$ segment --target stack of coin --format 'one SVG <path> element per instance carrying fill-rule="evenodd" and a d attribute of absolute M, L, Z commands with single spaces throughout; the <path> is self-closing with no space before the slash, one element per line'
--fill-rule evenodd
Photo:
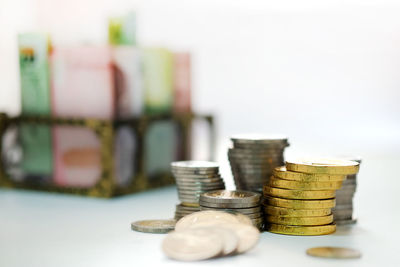
<path fill-rule="evenodd" d="M 225 184 L 219 173 L 219 166 L 216 162 L 200 161 L 181 161 L 177 162 L 172 162 L 171 165 L 172 172 L 175 178 L 178 192 L 178 196 L 181 202 L 180 204 L 176 206 L 175 219 L 179 219 L 184 216 L 200 210 L 199 203 L 200 194 L 206 192 L 221 189 L 225 189 Z"/>
<path fill-rule="evenodd" d="M 357 220 L 353 216 L 353 199 L 356 189 L 357 183 L 356 179 L 358 174 L 347 175 L 347 179 L 343 183 L 342 187 L 336 192 L 336 207 L 332 210 L 335 223 L 338 225 L 354 224 Z M 350 160 L 355 161 L 361 164 L 361 158 L 347 158 Z"/>
<path fill-rule="evenodd" d="M 328 159 L 308 159 L 296 161 L 286 161 L 286 167 L 278 167 L 274 169 L 273 174 L 269 182 L 264 188 L 264 206 L 266 226 L 266 230 L 276 233 L 294 235 L 320 235 L 333 233 L 336 229 L 336 225 L 333 221 L 332 208 L 335 208 L 335 193 L 341 186 L 347 175 L 356 174 L 359 168 L 359 163 L 352 161 Z"/>
<path fill-rule="evenodd" d="M 200 199 L 200 204 L 201 210 L 214 210 L 233 213 L 246 215 L 251 221 L 253 225 L 259 229 L 263 229 L 263 217 L 261 208 L 260 203 L 261 198 L 261 194 L 253 192 L 247 191 L 235 191 L 221 190 L 213 191 L 201 194 Z"/>
<path fill-rule="evenodd" d="M 242 135 L 232 136 L 233 148 L 228 149 L 228 156 L 236 187 L 239 190 L 244 190 L 256 192 L 262 192 L 262 188 L 268 181 L 273 169 L 278 166 L 282 166 L 284 161 L 283 154 L 285 147 L 289 146 L 287 139 L 287 137 L 278 136 L 258 135 Z"/>

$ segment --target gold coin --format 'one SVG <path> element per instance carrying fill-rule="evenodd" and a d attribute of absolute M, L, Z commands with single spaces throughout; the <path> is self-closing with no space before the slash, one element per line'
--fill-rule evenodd
<path fill-rule="evenodd" d="M 290 171 L 306 173 L 310 173 L 321 174 L 321 173 L 328 174 L 345 175 L 349 175 L 358 173 L 359 169 L 359 163 L 354 161 L 343 160 L 337 159 L 330 159 L 323 158 L 319 159 L 304 159 L 293 161 L 286 161 L 286 169 Z"/>
<path fill-rule="evenodd" d="M 354 249 L 338 247 L 315 247 L 307 250 L 306 253 L 311 256 L 317 257 L 328 258 L 342 259 L 359 258 L 361 257 L 361 253 L 358 251 Z"/>
<path fill-rule="evenodd" d="M 320 182 L 329 181 L 342 181 L 346 179 L 346 175 L 342 175 L 322 174 L 314 174 L 288 171 L 285 166 L 279 166 L 281 167 L 276 167 L 273 171 L 273 175 L 278 178 L 287 180 L 291 180 L 309 182 L 313 182 L 322 181 Z"/>
<path fill-rule="evenodd" d="M 327 199 L 334 198 L 335 196 L 335 191 L 333 190 L 313 190 L 309 191 L 299 190 L 292 190 L 288 189 L 276 188 L 268 186 L 264 186 L 263 191 L 264 195 L 268 195 L 278 197 L 292 199 Z"/>
<path fill-rule="evenodd" d="M 266 205 L 267 204 L 280 207 L 296 209 L 322 209 L 331 208 L 335 207 L 335 199 L 317 200 L 296 200 L 279 198 L 267 196 L 265 198 Z"/>
<path fill-rule="evenodd" d="M 314 217 L 286 217 L 276 216 L 266 215 L 265 218 L 267 222 L 272 223 L 287 225 L 305 226 L 309 226 L 324 225 L 329 224 L 333 222 L 333 215 Z"/>
<path fill-rule="evenodd" d="M 264 207 L 264 211 L 266 214 L 284 217 L 308 217 L 321 216 L 325 216 L 329 215 L 333 212 L 330 208 L 324 209 L 293 209 L 289 208 L 277 207 L 268 205 Z"/>
<path fill-rule="evenodd" d="M 314 182 L 293 181 L 281 179 L 271 176 L 269 181 L 269 185 L 272 187 L 300 190 L 336 190 L 340 189 L 342 185 L 342 181 Z"/>
<path fill-rule="evenodd" d="M 336 226 L 335 224 L 331 224 L 318 226 L 294 226 L 275 224 L 269 224 L 264 228 L 268 231 L 274 233 L 290 235 L 324 235 L 334 233 L 336 230 Z"/>

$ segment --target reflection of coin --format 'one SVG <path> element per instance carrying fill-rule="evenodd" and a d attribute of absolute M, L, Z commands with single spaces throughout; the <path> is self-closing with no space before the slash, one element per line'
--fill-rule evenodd
<path fill-rule="evenodd" d="M 144 220 L 142 221 L 137 221 L 132 223 L 131 225 L 131 229 L 136 231 L 150 233 L 166 233 L 174 229 L 176 221 L 174 220 Z"/>
<path fill-rule="evenodd" d="M 204 260 L 216 256 L 222 252 L 224 248 L 223 238 L 216 232 L 211 228 L 201 228 L 197 229 L 186 229 L 182 231 L 175 231 L 167 235 L 162 244 L 162 248 L 165 254 L 169 257 L 176 260 L 187 261 Z"/>
<path fill-rule="evenodd" d="M 286 169 L 290 171 L 308 173 L 323 173 L 328 174 L 347 175 L 356 174 L 359 169 L 359 163 L 354 161 L 350 161 L 337 159 L 331 159 L 317 158 L 313 159 L 311 158 L 309 159 L 303 159 L 292 161 L 286 161 Z"/>
<path fill-rule="evenodd" d="M 328 258 L 344 259 L 355 258 L 360 258 L 362 254 L 358 251 L 354 249 L 338 247 L 315 247 L 307 250 L 306 253 L 311 256 L 317 257 Z"/>
<path fill-rule="evenodd" d="M 321 235 L 334 233 L 336 230 L 336 226 L 335 224 L 331 224 L 318 226 L 292 226 L 288 225 L 272 224 L 267 224 L 266 226 L 266 230 L 275 233 L 291 235 Z"/>

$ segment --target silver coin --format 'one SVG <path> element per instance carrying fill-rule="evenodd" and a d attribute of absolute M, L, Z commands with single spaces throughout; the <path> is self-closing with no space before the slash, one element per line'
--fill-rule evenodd
<path fill-rule="evenodd" d="M 201 200 L 206 202 L 217 203 L 259 203 L 261 198 L 261 195 L 256 193 L 245 191 L 239 191 L 219 190 L 215 190 L 217 191 L 208 192 L 201 195 Z"/>
<path fill-rule="evenodd" d="M 162 248 L 165 254 L 169 257 L 176 260 L 187 261 L 191 261 L 202 260 L 214 257 L 222 253 L 224 248 L 223 238 L 218 234 L 210 228 L 198 228 L 196 229 L 187 229 L 177 232 L 178 231 L 173 232 L 166 236 L 162 244 Z"/>
<path fill-rule="evenodd" d="M 212 208 L 200 206 L 200 209 L 203 210 L 216 210 L 230 212 L 237 212 L 243 214 L 249 214 L 261 212 L 261 206 L 250 208 L 244 208 L 230 209 L 216 208 Z"/>
<path fill-rule="evenodd" d="M 224 180 L 220 178 L 216 178 L 204 179 L 199 180 L 187 178 L 182 178 L 180 179 L 176 179 L 176 182 L 179 183 L 188 183 L 197 184 L 214 183 L 220 183 L 224 181 Z"/>
<path fill-rule="evenodd" d="M 177 175 L 178 177 L 182 177 L 190 175 L 214 175 L 214 176 L 219 174 L 219 172 L 212 171 L 198 170 L 193 171 L 179 170 L 171 170 L 171 171 L 175 178 Z"/>
<path fill-rule="evenodd" d="M 253 133 L 249 134 L 239 134 L 231 136 L 230 139 L 234 142 L 246 144 L 262 144 L 281 143 L 286 143 L 288 139 L 288 137 L 283 135 L 275 135 L 268 134 L 270 135 L 264 134 Z"/>
<path fill-rule="evenodd" d="M 351 204 L 342 204 L 340 205 L 336 204 L 336 206 L 331 210 L 348 210 L 353 209 L 353 205 Z"/>
<path fill-rule="evenodd" d="M 209 178 L 200 179 L 182 178 L 176 179 L 176 182 L 179 183 L 196 183 L 200 184 L 205 183 L 218 183 L 223 182 L 223 179 L 219 178 L 213 178 L 207 179 Z"/>
<path fill-rule="evenodd" d="M 166 233 L 174 229 L 176 222 L 175 220 L 141 220 L 143 221 L 138 221 L 131 223 L 131 229 L 135 231 L 143 232 L 148 233 Z"/>
<path fill-rule="evenodd" d="M 202 190 L 213 191 L 213 189 L 215 190 L 224 189 L 225 185 L 224 183 L 217 183 L 219 184 L 205 185 L 194 185 L 186 184 L 178 185 L 177 188 L 179 190 Z M 222 187 L 224 188 L 221 188 Z"/>
<path fill-rule="evenodd" d="M 200 211 L 200 207 L 194 207 L 184 206 L 180 204 L 181 205 L 176 205 L 176 210 L 179 211 L 191 211 L 193 212 Z"/>
<path fill-rule="evenodd" d="M 199 200 L 199 202 L 198 202 L 201 206 L 213 208 L 224 208 L 228 209 L 245 208 L 250 208 L 259 206 L 259 203 L 212 203 L 206 202 Z"/>
<path fill-rule="evenodd" d="M 212 179 L 221 178 L 221 175 L 218 173 L 214 173 L 210 174 L 199 174 L 201 175 L 191 174 L 175 175 L 174 177 L 178 178 L 191 179 L 197 180 L 208 179 Z"/>
<path fill-rule="evenodd" d="M 171 164 L 171 168 L 183 169 L 194 170 L 192 169 L 200 170 L 213 169 L 217 169 L 219 168 L 219 164 L 215 162 L 207 161 L 196 161 L 191 160 L 187 161 L 182 161 L 172 162 Z"/>

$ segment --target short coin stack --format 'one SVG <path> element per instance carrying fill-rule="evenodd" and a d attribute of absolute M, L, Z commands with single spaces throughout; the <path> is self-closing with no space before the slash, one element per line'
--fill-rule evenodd
<path fill-rule="evenodd" d="M 336 192 L 336 207 L 332 210 L 335 223 L 338 225 L 355 224 L 356 220 L 353 216 L 353 199 L 356 189 L 357 183 L 356 179 L 358 174 L 347 175 L 347 179 L 343 183 L 342 187 Z M 355 161 L 361 164 L 361 158 L 350 158 L 350 160 Z"/>
<path fill-rule="evenodd" d="M 214 210 L 233 213 L 246 215 L 251 221 L 253 225 L 259 229 L 263 229 L 263 218 L 260 203 L 261 198 L 261 194 L 253 192 L 247 191 L 239 191 L 217 190 L 204 193 L 200 196 L 200 204 L 201 210 Z"/>
<path fill-rule="evenodd" d="M 216 162 L 200 161 L 180 161 L 171 163 L 171 169 L 176 181 L 178 194 L 181 204 L 176 206 L 175 219 L 177 220 L 184 216 L 200 210 L 199 203 L 200 194 L 206 192 L 221 189 L 225 189 L 225 184 L 219 173 L 219 166 Z"/>
<path fill-rule="evenodd" d="M 239 135 L 231 137 L 234 146 L 228 150 L 228 156 L 237 190 L 244 190 L 256 192 L 262 192 L 262 187 L 268 181 L 273 169 L 278 166 L 282 166 L 284 162 L 283 154 L 285 147 L 289 146 L 287 139 L 287 137 L 279 136 L 257 135 Z"/>
<path fill-rule="evenodd" d="M 343 160 L 325 159 L 306 159 L 308 160 L 290 161 L 286 161 L 286 167 L 278 167 L 274 169 L 273 175 L 263 191 L 264 195 L 264 206 L 266 226 L 266 230 L 275 233 L 294 235 L 318 235 L 329 234 L 335 232 L 337 226 L 333 222 L 332 208 L 335 208 L 335 191 L 340 188 L 347 175 L 358 173 L 359 165 L 357 162 Z"/>

